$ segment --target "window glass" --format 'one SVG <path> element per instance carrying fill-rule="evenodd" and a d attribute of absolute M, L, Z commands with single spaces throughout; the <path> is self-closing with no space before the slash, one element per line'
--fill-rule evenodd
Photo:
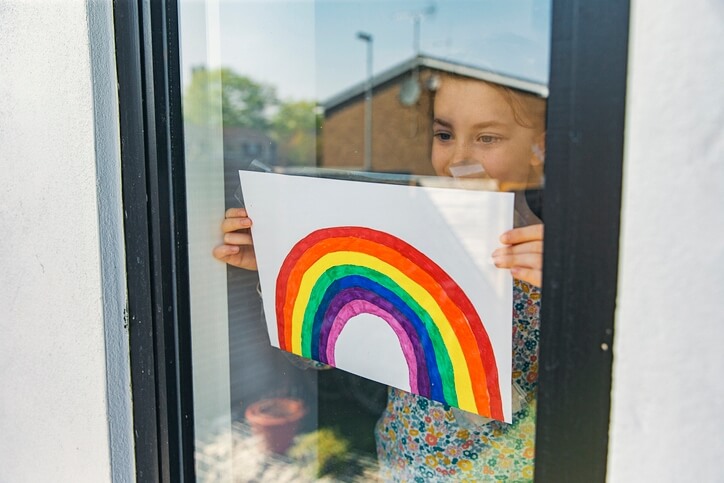
<path fill-rule="evenodd" d="M 181 1 L 179 5 L 188 222 L 196 450 L 196 474 L 200 481 L 311 481 L 323 479 L 346 481 L 435 479 L 449 477 L 525 481 L 533 475 L 540 266 L 542 258 L 542 201 L 550 18 L 549 0 L 505 1 Z M 225 211 L 245 206 L 239 169 L 357 181 L 514 192 L 514 227 L 531 227 L 513 249 L 501 247 L 493 261 L 507 271 L 515 263 L 511 325 L 512 424 L 495 421 L 278 350 L 270 345 L 257 271 L 220 262 L 218 246 L 247 243 L 223 238 L 223 232 L 244 235 L 249 231 L 224 229 Z"/>

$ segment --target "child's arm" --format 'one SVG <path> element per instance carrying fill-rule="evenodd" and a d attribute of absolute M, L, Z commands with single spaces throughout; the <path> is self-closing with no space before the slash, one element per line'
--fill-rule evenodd
<path fill-rule="evenodd" d="M 224 220 L 221 225 L 223 236 L 223 244 L 216 246 L 213 251 L 213 256 L 219 260 L 233 266 L 249 270 L 257 270 L 257 265 L 252 237 L 251 238 L 250 229 L 252 222 L 244 208 L 232 208 L 226 211 Z"/>
<path fill-rule="evenodd" d="M 492 254 L 495 265 L 500 268 L 509 268 L 513 277 L 541 287 L 542 283 L 543 251 L 543 241 L 544 229 L 542 223 L 514 229 L 502 234 L 499 240 L 506 246 L 496 249 Z"/>

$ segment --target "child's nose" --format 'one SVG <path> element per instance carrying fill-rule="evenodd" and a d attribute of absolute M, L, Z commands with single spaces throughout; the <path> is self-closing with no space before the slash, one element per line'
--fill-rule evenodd
<path fill-rule="evenodd" d="M 485 170 L 481 164 L 476 161 L 470 160 L 462 160 L 448 166 L 449 175 L 455 178 L 465 178 L 470 177 L 479 178 L 485 176 Z"/>
<path fill-rule="evenodd" d="M 471 146 L 467 143 L 461 142 L 456 145 L 448 167 L 449 174 L 453 177 L 480 177 L 485 172 L 480 162 L 473 156 Z"/>
<path fill-rule="evenodd" d="M 455 144 L 455 148 L 449 161 L 448 168 L 450 175 L 456 178 L 473 175 L 473 176 L 483 171 L 483 169 L 479 162 L 473 157 L 470 144 L 462 141 Z"/>
<path fill-rule="evenodd" d="M 472 162 L 473 160 L 471 153 L 472 153 L 471 146 L 468 142 L 461 140 L 455 143 L 455 147 L 451 161 L 451 164 L 466 163 Z"/>

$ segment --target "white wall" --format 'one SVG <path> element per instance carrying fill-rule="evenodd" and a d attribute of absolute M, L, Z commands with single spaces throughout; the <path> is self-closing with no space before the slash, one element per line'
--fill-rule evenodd
<path fill-rule="evenodd" d="M 74 0 L 33 2 L 0 0 L 0 481 L 131 481 L 133 473 L 127 338 L 123 324 L 124 289 L 117 116 L 110 2 Z"/>
<path fill-rule="evenodd" d="M 127 338 L 123 324 L 124 288 L 117 126 L 110 2 L 77 0 L 33 2 L 0 0 L 0 436 L 0 481 L 131 481 L 133 473 Z M 724 383 L 719 375 L 724 367 L 724 311 L 718 304 L 724 281 L 724 59 L 724 4 L 716 0 L 633 1 L 619 293 L 616 327 L 609 461 L 609 482 L 722 481 L 721 458 L 724 453 Z"/>
<path fill-rule="evenodd" d="M 724 310 L 721 303 L 724 284 L 724 3 L 719 0 L 663 0 L 651 2 L 632 1 L 632 14 L 620 266 L 614 350 L 614 365 L 608 479 L 612 482 L 724 481 L 724 377 Z"/>

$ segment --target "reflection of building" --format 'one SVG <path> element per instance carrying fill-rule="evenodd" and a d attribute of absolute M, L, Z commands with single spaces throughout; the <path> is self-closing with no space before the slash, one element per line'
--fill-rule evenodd
<path fill-rule="evenodd" d="M 372 171 L 379 171 L 418 174 L 433 174 L 430 162 L 430 147 L 432 139 L 431 112 L 432 96 L 437 85 L 437 74 L 449 73 L 487 81 L 546 97 L 548 89 L 545 85 L 427 56 L 418 56 L 375 76 L 373 84 Z M 321 166 L 332 168 L 362 168 L 364 159 L 364 115 L 365 81 L 360 83 L 324 102 L 323 152 Z"/>
<path fill-rule="evenodd" d="M 225 126 L 223 130 L 224 174 L 227 199 L 234 203 L 234 194 L 239 187 L 238 169 L 247 169 L 252 161 L 256 160 L 266 165 L 271 166 L 277 162 L 277 144 L 262 130 L 253 128 L 230 126 Z M 229 206 L 237 206 L 235 204 Z"/>
<path fill-rule="evenodd" d="M 224 156 L 226 162 L 231 162 L 235 164 L 239 164 L 239 168 L 247 165 L 254 159 L 258 160 L 268 165 L 275 164 L 277 153 L 277 148 L 276 144 L 264 131 L 252 128 L 238 127 L 231 127 L 225 126 L 223 130 Z"/>

